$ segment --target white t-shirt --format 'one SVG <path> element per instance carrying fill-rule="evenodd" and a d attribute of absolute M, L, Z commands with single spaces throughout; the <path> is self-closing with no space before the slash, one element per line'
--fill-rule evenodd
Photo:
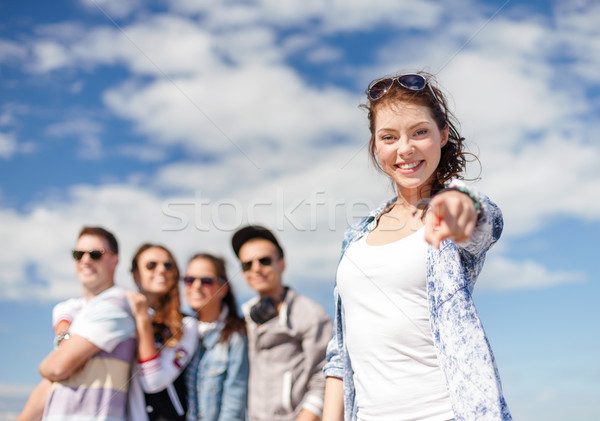
<path fill-rule="evenodd" d="M 72 321 L 69 331 L 86 339 L 102 350 L 90 357 L 82 368 L 63 381 L 53 383 L 44 411 L 43 421 L 125 421 L 131 368 L 137 351 L 137 343 L 135 325 L 124 290 L 114 286 L 102 292 L 88 301 L 74 300 L 62 303 L 53 316 L 60 318 L 67 313 Z M 69 306 L 73 312 L 64 312 Z"/>
<path fill-rule="evenodd" d="M 408 420 L 446 421 L 454 417 L 443 374 L 439 367 L 430 326 L 426 286 L 426 243 L 424 239 L 424 228 L 398 241 L 384 245 L 374 246 L 367 244 L 367 236 L 363 236 L 349 247 L 339 265 L 337 275 L 337 285 L 345 310 L 347 345 L 354 374 L 359 421 Z"/>
<path fill-rule="evenodd" d="M 118 344 L 130 337 L 135 338 L 136 332 L 136 327 L 124 290 L 116 285 L 102 292 L 85 303 L 74 318 L 69 330 L 70 334 L 75 334 L 83 337 L 105 352 L 112 352 Z"/>

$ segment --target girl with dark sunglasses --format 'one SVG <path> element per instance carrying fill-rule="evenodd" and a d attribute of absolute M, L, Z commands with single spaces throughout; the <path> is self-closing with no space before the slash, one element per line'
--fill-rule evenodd
<path fill-rule="evenodd" d="M 200 339 L 200 345 L 186 371 L 186 381 L 188 393 L 188 421 L 201 419 L 209 421 L 228 420 L 245 420 L 249 369 L 247 340 L 244 320 L 239 317 L 235 297 L 227 278 L 225 263 L 224 259 L 208 254 L 196 254 L 190 259 L 184 280 L 186 297 L 189 305 L 196 313 Z"/>
<path fill-rule="evenodd" d="M 131 272 L 140 293 L 128 292 L 128 298 L 136 320 L 139 341 L 138 352 L 138 366 L 134 373 L 134 385 L 139 385 L 143 391 L 143 399 L 139 389 L 134 387 L 130 401 L 135 406 L 132 410 L 135 420 L 185 420 L 187 408 L 187 393 L 184 376 L 184 369 L 190 361 L 198 345 L 197 322 L 194 317 L 184 317 L 180 311 L 179 282 L 180 273 L 172 253 L 164 246 L 152 244 L 144 244 L 139 247 L 132 260 Z"/>
<path fill-rule="evenodd" d="M 324 371 L 327 378 L 323 420 L 512 420 L 504 398 L 495 360 L 475 309 L 471 294 L 488 250 L 500 237 L 504 221 L 499 208 L 486 196 L 462 181 L 467 155 L 445 97 L 430 74 L 417 72 L 379 79 L 368 85 L 366 105 L 370 129 L 369 154 L 376 167 L 387 176 L 398 195 L 346 230 L 334 288 L 335 304 L 335 329 L 328 350 Z"/>

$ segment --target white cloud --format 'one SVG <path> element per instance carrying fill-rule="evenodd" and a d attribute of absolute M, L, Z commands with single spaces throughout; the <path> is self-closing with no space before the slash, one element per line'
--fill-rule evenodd
<path fill-rule="evenodd" d="M 74 118 L 63 122 L 51 124 L 46 130 L 47 134 L 53 137 L 60 138 L 67 138 L 72 137 L 76 138 L 79 144 L 78 156 L 83 159 L 90 159 L 94 160 L 101 159 L 104 154 L 101 138 L 100 137 L 103 131 L 102 125 L 94 121 L 84 118 L 74 119 Z"/>
<path fill-rule="evenodd" d="M 571 66 L 586 82 L 600 84 L 600 76 L 596 70 L 600 67 L 600 28 L 597 23 L 600 19 L 600 4 L 592 0 L 563 1 L 556 4 L 556 23 L 561 43 L 558 47 L 561 53 L 572 59 Z"/>
<path fill-rule="evenodd" d="M 127 17 L 135 11 L 140 9 L 143 4 L 142 0 L 130 0 L 126 1 L 116 0 L 79 0 L 81 4 L 91 11 L 104 14 L 110 19 L 118 19 Z"/>
<path fill-rule="evenodd" d="M 448 81 L 449 89 L 456 103 L 462 126 L 472 128 L 482 135 L 482 141 L 503 150 L 508 149 L 521 142 L 520 136 L 525 132 L 545 129 L 549 120 L 559 117 L 561 113 L 559 106 L 549 100 L 548 96 L 560 96 L 549 92 L 542 78 L 531 78 L 512 66 L 513 61 L 490 58 L 476 52 L 463 54 L 450 65 L 445 72 L 448 76 L 443 79 Z M 491 133 L 492 138 L 484 137 L 487 133 Z"/>
<path fill-rule="evenodd" d="M 83 29 L 80 25 L 67 22 L 60 24 L 46 25 L 39 30 L 41 37 L 30 44 L 34 61 L 26 66 L 35 73 L 50 72 L 61 68 L 79 66 L 86 68 L 102 65 L 113 65 L 121 63 L 135 73 L 148 74 L 159 76 L 169 76 L 199 71 L 210 67 L 209 59 L 211 55 L 212 39 L 205 30 L 189 19 L 165 15 L 157 15 L 121 28 L 110 24 Z"/>
<path fill-rule="evenodd" d="M 558 215 L 566 215 L 591 221 L 600 219 L 600 204 L 597 199 L 600 189 L 600 171 L 597 164 L 600 159 L 600 146 L 588 144 L 582 144 L 579 139 L 565 139 L 551 136 L 539 142 L 524 144 L 519 153 L 497 152 L 490 157 L 495 167 L 493 172 L 488 173 L 483 184 L 489 191 L 493 191 L 495 198 L 502 206 L 506 223 L 506 234 L 514 238 L 526 235 L 544 228 Z"/>
<path fill-rule="evenodd" d="M 187 74 L 205 71 L 212 68 L 212 52 L 214 40 L 204 29 L 195 22 L 188 19 L 164 15 L 159 15 L 148 20 L 138 22 L 125 28 L 126 39 L 119 34 L 123 48 L 119 50 L 119 58 L 135 72 L 157 75 L 167 74 L 171 76 L 179 74 Z"/>
<path fill-rule="evenodd" d="M 292 28 L 308 24 L 313 28 L 322 32 L 350 31 L 371 28 L 375 25 L 388 25 L 394 27 L 400 27 L 426 29 L 430 28 L 440 19 L 443 8 L 433 1 L 424 1 L 417 3 L 398 2 L 394 0 L 382 0 L 375 5 L 367 0 L 339 0 L 324 2 L 317 0 L 295 0 L 283 2 L 272 0 L 263 0 L 254 2 L 224 1 L 209 6 L 201 2 L 187 1 L 171 1 L 170 6 L 175 11 L 208 16 L 207 20 L 214 26 L 229 27 L 251 23 L 258 23 L 275 27 Z"/>
<path fill-rule="evenodd" d="M 22 45 L 18 43 L 13 41 L 0 39 L 0 62 L 7 62 L 15 60 L 21 60 L 25 58 L 27 54 L 26 48 Z"/>
<path fill-rule="evenodd" d="M 303 33 L 301 34 L 293 34 L 285 38 L 282 42 L 281 46 L 282 50 L 288 55 L 292 55 L 297 53 L 297 52 L 305 50 L 313 46 L 317 45 L 319 41 L 319 37 L 314 34 L 309 34 Z"/>
<path fill-rule="evenodd" d="M 174 84 L 167 81 L 160 81 L 144 86 L 127 84 L 106 93 L 105 102 L 115 113 L 134 122 L 141 133 L 165 144 L 182 144 L 191 151 L 222 153 L 232 150 L 236 153 L 245 153 L 253 162 L 266 161 L 256 154 L 268 153 L 282 149 L 288 153 L 281 158 L 289 162 L 279 164 L 294 167 L 304 162 L 297 162 L 298 154 L 305 155 L 342 140 L 349 139 L 362 128 L 362 124 L 357 118 L 360 114 L 356 107 L 356 98 L 337 88 L 327 87 L 317 90 L 306 85 L 291 69 L 283 67 L 251 65 L 237 69 L 224 69 L 209 78 L 204 77 L 176 80 Z"/>
<path fill-rule="evenodd" d="M 319 47 L 307 52 L 307 60 L 310 62 L 319 63 L 332 62 L 339 61 L 343 54 L 341 50 L 337 48 L 326 46 L 322 46 L 324 47 Z"/>
<path fill-rule="evenodd" d="M 454 36 L 458 37 L 470 34 L 469 42 L 466 47 L 466 51 L 477 50 L 482 53 L 487 52 L 490 57 L 504 58 L 511 60 L 518 56 L 525 59 L 520 67 L 522 71 L 531 70 L 530 66 L 539 67 L 539 58 L 550 54 L 554 45 L 555 36 L 550 36 L 552 28 L 546 21 L 532 16 L 528 19 L 516 19 L 500 14 L 488 21 L 484 21 L 483 15 L 474 25 L 469 21 L 456 26 Z M 481 29 L 480 31 L 473 31 L 474 28 Z M 490 48 L 492 44 L 494 48 Z"/>
<path fill-rule="evenodd" d="M 496 255 L 491 255 L 486 261 L 485 266 L 478 282 L 478 288 L 485 290 L 496 290 L 500 291 L 536 289 L 547 288 L 563 284 L 579 283 L 587 280 L 585 272 L 554 270 L 550 270 L 538 262 L 530 260 L 518 261 L 508 259 L 508 258 Z"/>
<path fill-rule="evenodd" d="M 79 81 L 72 83 L 69 89 L 69 92 L 73 94 L 78 94 L 82 92 L 84 86 L 84 82 L 82 81 Z"/>
<path fill-rule="evenodd" d="M 0 126 L 7 126 L 11 124 L 15 121 L 14 117 L 12 113 L 4 110 L 0 115 Z"/>
<path fill-rule="evenodd" d="M 116 149 L 119 154 L 123 156 L 131 157 L 137 160 L 144 162 L 157 162 L 164 161 L 166 157 L 166 151 L 162 148 L 151 145 L 135 144 L 120 144 Z"/>
<path fill-rule="evenodd" d="M 33 28 L 34 33 L 39 36 L 40 39 L 51 39 L 64 45 L 68 45 L 84 38 L 90 29 L 80 22 L 66 20 L 68 21 L 60 21 L 39 25 Z"/>
<path fill-rule="evenodd" d="M 33 45 L 33 49 L 34 61 L 28 67 L 33 71 L 39 73 L 43 73 L 52 71 L 68 65 L 70 65 L 68 51 L 64 46 L 57 42 L 40 40 Z"/>
<path fill-rule="evenodd" d="M 0 158 L 8 159 L 12 157 L 16 153 L 18 149 L 18 145 L 14 133 L 0 133 Z"/>
<path fill-rule="evenodd" d="M 0 113 L 0 126 L 10 126 L 15 127 L 19 125 L 19 116 L 28 116 L 31 112 L 31 107 L 27 105 L 20 103 L 16 103 L 11 102 L 2 104 L 2 109 Z"/>
<path fill-rule="evenodd" d="M 179 162 L 161 167 L 153 177 L 153 183 L 160 188 L 168 191 L 189 193 L 195 192 L 212 197 L 222 196 L 243 188 L 252 188 L 269 177 L 266 171 L 256 167 L 253 162 L 249 160 L 242 154 L 234 153 L 230 156 L 217 160 L 208 160 L 204 162 Z"/>
<path fill-rule="evenodd" d="M 36 150 L 36 145 L 31 142 L 19 142 L 15 133 L 13 132 L 0 132 L 0 159 L 4 159 L 7 160 L 13 158 L 18 154 L 30 154 Z"/>

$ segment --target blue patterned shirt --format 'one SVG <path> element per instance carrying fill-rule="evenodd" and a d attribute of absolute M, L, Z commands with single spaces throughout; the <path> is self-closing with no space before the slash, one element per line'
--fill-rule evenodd
<path fill-rule="evenodd" d="M 486 251 L 500 238 L 503 227 L 502 213 L 499 208 L 484 195 L 475 189 L 468 188 L 478 199 L 482 210 L 474 232 L 469 240 L 458 244 L 448 240 L 443 241 L 439 250 L 429 244 L 427 251 L 427 294 L 431 329 L 440 367 L 444 374 L 456 421 L 513 420 L 502 393 L 501 384 L 494 357 L 472 299 L 473 287 L 484 263 Z M 357 408 L 351 363 L 346 345 L 344 308 L 335 284 L 334 290 L 335 304 L 334 335 L 327 348 L 327 363 L 324 368 L 324 376 L 343 378 L 345 421 L 355 421 L 357 416 Z M 396 199 L 395 197 L 346 230 L 342 247 L 342 258 L 349 245 L 374 229 L 380 216 Z M 451 184 L 466 187 L 463 183 L 455 181 Z"/>

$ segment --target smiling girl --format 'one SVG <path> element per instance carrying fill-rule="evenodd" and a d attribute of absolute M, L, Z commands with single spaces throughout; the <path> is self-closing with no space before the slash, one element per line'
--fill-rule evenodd
<path fill-rule="evenodd" d="M 239 317 L 236 300 L 230 283 L 227 277 L 225 260 L 212 254 L 200 253 L 195 255 L 190 259 L 184 279 L 185 294 L 190 307 L 196 312 L 200 344 L 186 371 L 186 383 L 188 387 L 188 401 L 189 405 L 187 420 L 194 421 L 201 419 L 205 421 L 245 420 L 249 372 L 248 345 L 244 320 Z"/>
<path fill-rule="evenodd" d="M 179 269 L 170 251 L 161 245 L 145 244 L 139 247 L 132 260 L 131 272 L 140 292 L 128 292 L 128 297 L 136 322 L 139 342 L 138 347 L 138 365 L 135 371 L 132 394 L 139 393 L 138 384 L 143 391 L 143 397 L 130 396 L 132 420 L 185 420 L 187 406 L 187 392 L 184 376 L 184 369 L 190 361 L 198 345 L 197 322 L 193 317 L 185 317 L 180 313 L 179 282 Z M 136 403 L 142 402 L 143 406 L 134 407 Z"/>
<path fill-rule="evenodd" d="M 367 89 L 368 103 L 363 106 L 367 110 L 371 135 L 369 147 L 371 159 L 393 184 L 398 195 L 346 230 L 336 277 L 334 335 L 328 347 L 327 364 L 324 370 L 327 380 L 323 420 L 395 420 L 510 420 L 493 354 L 474 306 L 471 294 L 488 249 L 499 239 L 503 224 L 501 211 L 489 198 L 459 180 L 466 164 L 463 139 L 458 132 L 444 96 L 429 73 L 412 73 L 374 80 Z"/>

